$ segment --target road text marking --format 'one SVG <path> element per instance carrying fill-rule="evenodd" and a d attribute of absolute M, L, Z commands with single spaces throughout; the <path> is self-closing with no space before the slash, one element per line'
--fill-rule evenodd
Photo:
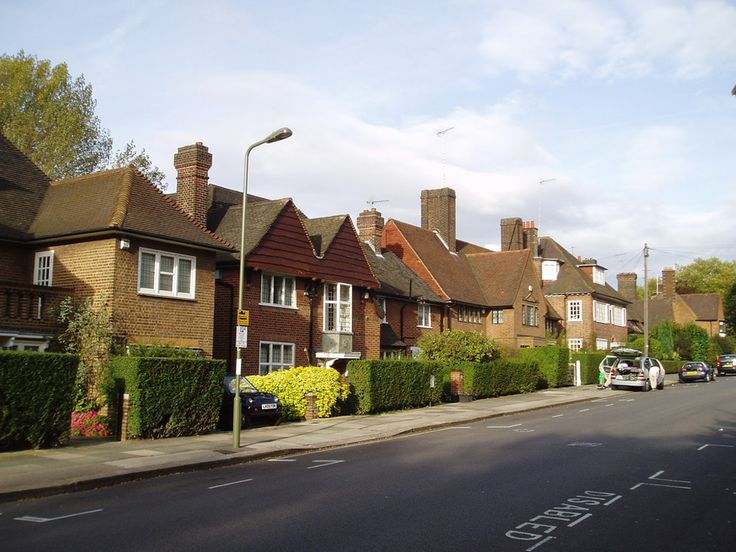
<path fill-rule="evenodd" d="M 31 516 L 26 516 L 15 518 L 14 519 L 18 521 L 24 521 L 38 523 L 42 523 L 54 521 L 85 515 L 99 512 L 103 511 L 101 508 L 93 510 L 66 515 L 53 518 L 47 518 Z"/>

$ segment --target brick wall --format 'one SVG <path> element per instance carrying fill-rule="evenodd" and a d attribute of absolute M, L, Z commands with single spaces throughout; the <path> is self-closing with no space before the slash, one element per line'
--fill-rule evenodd
<path fill-rule="evenodd" d="M 456 195 L 454 190 L 450 188 L 440 188 L 442 189 L 423 190 L 421 193 L 421 223 L 423 229 L 431 231 L 437 230 L 447 245 L 450 251 L 456 251 Z"/>
<path fill-rule="evenodd" d="M 206 225 L 206 219 L 208 207 L 208 172 L 212 164 L 212 155 L 201 142 L 179 148 L 174 158 L 174 165 L 177 171 L 177 203 L 200 224 Z"/>
<path fill-rule="evenodd" d="M 0 244 L 0 281 L 27 284 L 31 284 L 33 280 L 34 251 L 28 248 L 9 244 Z"/>

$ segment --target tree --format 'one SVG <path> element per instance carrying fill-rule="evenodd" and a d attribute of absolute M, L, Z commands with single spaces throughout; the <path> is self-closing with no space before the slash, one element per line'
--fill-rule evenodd
<path fill-rule="evenodd" d="M 73 79 L 65 63 L 53 66 L 49 60 L 39 60 L 21 50 L 17 55 L 0 55 L 0 131 L 53 180 L 87 174 L 109 167 L 118 167 L 120 162 L 131 163 L 156 184 L 162 187 L 163 175 L 151 162 L 143 149 L 140 153 L 135 151 L 133 141 L 126 145 L 125 149 L 117 153 L 111 165 L 112 139 L 95 114 L 96 102 L 92 95 L 92 86 L 85 82 L 84 75 Z"/>
<path fill-rule="evenodd" d="M 736 284 L 736 261 L 723 261 L 717 258 L 704 259 L 696 258 L 691 264 L 683 266 L 676 266 L 676 287 L 678 293 L 720 293 L 724 300 L 733 285 Z"/>
<path fill-rule="evenodd" d="M 724 314 L 726 326 L 726 331 L 730 336 L 736 335 L 736 283 L 734 283 L 729 290 L 724 300 Z"/>

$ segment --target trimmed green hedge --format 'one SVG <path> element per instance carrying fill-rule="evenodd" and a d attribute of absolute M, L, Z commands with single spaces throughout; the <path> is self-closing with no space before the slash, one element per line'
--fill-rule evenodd
<path fill-rule="evenodd" d="M 135 438 L 160 438 L 202 434 L 216 429 L 224 392 L 223 384 L 226 368 L 225 361 L 208 359 L 137 357 L 120 356 L 111 360 L 112 380 L 121 379 L 125 381 L 125 391 L 130 395 L 131 407 L 128 422 L 128 435 Z M 110 389 L 111 396 L 115 390 Z"/>
<path fill-rule="evenodd" d="M 688 361 L 680 360 L 660 360 L 660 361 L 665 369 L 665 373 L 670 374 L 674 374 L 678 373 L 681 367 Z"/>
<path fill-rule="evenodd" d="M 79 359 L 76 355 L 49 353 L 37 353 L 6 351 L 0 351 L 0 450 L 50 447 L 67 443 L 70 435 L 71 413 L 74 407 L 75 381 Z"/>
<path fill-rule="evenodd" d="M 531 392 L 538 388 L 541 377 L 538 361 L 521 359 L 499 359 L 486 363 L 476 363 L 466 362 L 453 365 L 448 371 L 448 380 L 450 370 L 461 370 L 464 374 L 464 392 L 477 398 L 485 398 L 522 393 Z"/>
<path fill-rule="evenodd" d="M 440 364 L 435 362 L 404 360 L 355 360 L 348 363 L 348 371 L 351 390 L 356 401 L 357 412 L 363 414 L 417 407 L 439 402 L 442 396 L 444 376 L 447 370 Z M 434 375 L 434 387 L 430 386 Z"/>
<path fill-rule="evenodd" d="M 554 345 L 536 348 L 519 349 L 519 358 L 529 361 L 536 361 L 539 365 L 541 373 L 540 388 L 553 387 L 559 387 L 568 383 L 569 349 Z"/>
<path fill-rule="evenodd" d="M 575 352 L 570 354 L 570 362 L 573 363 L 579 360 L 581 363 L 581 374 L 582 384 L 598 384 L 599 380 L 599 364 L 608 353 L 605 351 L 597 351 L 595 352 Z"/>

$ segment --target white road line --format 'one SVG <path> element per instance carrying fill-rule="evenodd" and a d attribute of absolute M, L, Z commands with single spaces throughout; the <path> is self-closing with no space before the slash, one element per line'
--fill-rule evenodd
<path fill-rule="evenodd" d="M 568 523 L 568 527 L 572 527 L 576 525 L 586 519 L 592 516 L 593 515 L 592 513 L 588 513 L 569 524 Z"/>
<path fill-rule="evenodd" d="M 314 469 L 345 462 L 344 460 L 315 460 L 311 461 L 314 463 L 318 463 L 320 464 L 314 466 L 310 466 L 310 467 L 306 469 Z"/>
<path fill-rule="evenodd" d="M 618 500 L 622 498 L 622 497 L 620 494 L 609 501 L 605 503 L 604 502 L 604 506 L 608 506 L 612 504 Z"/>
<path fill-rule="evenodd" d="M 548 536 L 531 547 L 526 549 L 526 552 L 529 552 L 535 549 L 549 541 L 554 539 L 557 537 L 549 536 Z"/>
<path fill-rule="evenodd" d="M 691 490 L 691 487 L 687 486 L 683 486 L 669 485 L 652 483 L 648 483 L 642 482 L 644 483 L 639 483 L 629 489 L 634 490 L 640 487 L 645 486 L 649 486 L 662 487 L 671 488 L 684 489 Z"/>
<path fill-rule="evenodd" d="M 469 426 L 450 426 L 450 427 L 446 429 L 470 429 L 473 427 Z"/>
<path fill-rule="evenodd" d="M 562 417 L 565 415 L 563 414 L 560 414 L 552 416 L 553 418 L 557 418 Z"/>
<path fill-rule="evenodd" d="M 253 480 L 254 479 L 250 478 L 249 479 L 241 480 L 222 484 L 208 487 L 208 491 L 209 490 L 225 487 L 243 483 L 253 481 Z"/>
<path fill-rule="evenodd" d="M 588 408 L 584 409 L 581 409 L 577 412 L 581 412 L 579 413 L 590 411 L 590 409 Z"/>
<path fill-rule="evenodd" d="M 619 399 L 619 402 L 632 402 L 636 399 L 630 398 L 628 399 Z"/>
<path fill-rule="evenodd" d="M 14 518 L 14 520 L 21 521 L 33 522 L 38 523 L 42 523 L 60 520 L 94 513 L 104 511 L 101 509 L 92 510 L 53 518 L 47 518 L 31 516 L 25 516 Z"/>
<path fill-rule="evenodd" d="M 286 459 L 274 458 L 267 461 L 272 462 L 296 462 L 296 459 Z"/>
<path fill-rule="evenodd" d="M 609 407 L 614 406 L 614 403 L 609 403 L 604 405 L 605 407 Z"/>
<path fill-rule="evenodd" d="M 734 446 L 735 445 L 721 444 L 705 444 L 700 447 L 696 450 L 700 451 L 708 447 L 716 447 L 729 448 L 733 448 Z"/>
<path fill-rule="evenodd" d="M 662 478 L 657 477 L 663 473 L 664 473 L 664 470 L 660 470 L 647 479 L 654 480 L 671 482 L 680 483 L 686 483 L 690 485 L 691 481 L 683 480 L 678 480 Z"/>
<path fill-rule="evenodd" d="M 508 425 L 499 425 L 487 426 L 487 428 L 492 429 L 508 429 L 518 427 L 522 425 L 521 423 L 516 423 L 518 424 Z"/>

